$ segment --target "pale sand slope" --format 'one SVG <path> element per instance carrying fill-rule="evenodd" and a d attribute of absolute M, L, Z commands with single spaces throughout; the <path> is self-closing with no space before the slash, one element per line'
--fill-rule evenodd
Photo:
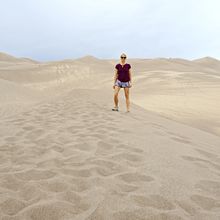
<path fill-rule="evenodd" d="M 143 73 L 141 78 L 135 80 L 135 84 L 132 91 L 134 103 L 154 112 L 156 112 L 173 120 L 176 120 L 215 134 L 220 136 L 220 74 L 219 77 L 212 75 L 207 75 L 201 72 L 190 72 L 155 71 Z"/>
<path fill-rule="evenodd" d="M 132 104 L 132 113 L 125 113 L 124 100 L 120 93 L 120 112 L 111 112 L 112 102 L 112 69 L 116 61 L 104 60 L 99 60 L 93 57 L 87 57 L 76 60 L 67 60 L 58 62 L 40 63 L 33 61 L 8 57 L 0 54 L 5 59 L 0 64 L 1 109 L 0 114 L 0 219 L 7 220 L 87 220 L 92 219 L 143 220 L 176 220 L 180 219 L 205 220 L 216 220 L 220 218 L 220 137 L 174 121 L 176 116 L 165 110 L 165 104 L 171 104 L 155 96 L 160 102 L 160 108 L 164 107 L 164 112 L 158 112 L 167 117 L 167 113 L 173 116 L 171 121 L 156 114 L 156 103 L 152 113 Z M 145 107 L 145 97 L 140 97 L 144 88 L 148 86 L 148 94 L 155 94 L 155 86 L 169 97 L 181 91 L 180 84 L 181 80 L 171 80 L 178 75 L 191 82 L 196 73 L 190 71 L 202 68 L 206 72 L 201 72 L 204 76 L 204 85 L 207 79 L 214 76 L 218 77 L 218 65 L 213 69 L 206 63 L 202 66 L 194 63 L 204 63 L 204 60 L 192 61 L 159 59 L 160 60 L 132 60 L 132 64 L 136 74 L 134 79 L 135 84 L 132 90 L 132 101 L 138 102 Z M 192 106 L 188 106 L 186 111 L 182 108 L 178 108 L 179 114 L 185 116 L 187 112 L 191 119 L 196 118 L 194 111 L 199 104 L 200 95 L 189 86 L 190 91 L 194 91 Z M 208 101 L 205 110 L 207 114 L 201 115 L 208 118 L 210 113 L 217 117 L 216 111 Z M 206 95 L 217 85 L 214 80 L 209 82 L 204 86 Z M 209 121 L 207 131 L 213 132 L 213 125 Z M 191 121 L 180 117 L 180 121 L 193 125 Z M 8 113 L 8 102 L 14 107 Z M 179 104 L 169 107 L 174 112 Z M 213 92 L 214 102 L 219 96 Z M 177 73 L 179 68 L 188 73 Z M 202 87 L 202 76 L 198 81 Z M 203 129 L 204 124 L 196 125 Z M 192 96 L 186 93 L 187 98 Z M 169 73 L 165 68 L 170 68 Z"/>
<path fill-rule="evenodd" d="M 126 220 L 141 219 L 152 220 L 171 219 L 175 220 L 184 219 L 202 219 L 217 220 L 220 216 L 220 162 L 219 153 L 220 139 L 216 136 L 172 121 L 153 114 L 134 105 L 130 114 L 125 113 L 123 107 L 120 112 L 111 112 L 111 93 L 99 93 L 95 90 L 72 90 L 56 100 L 46 102 L 33 107 L 31 111 L 24 112 L 12 117 L 2 118 L 0 128 L 1 135 L 0 150 L 0 207 L 2 220 L 27 220 L 94 219 L 111 219 Z"/>

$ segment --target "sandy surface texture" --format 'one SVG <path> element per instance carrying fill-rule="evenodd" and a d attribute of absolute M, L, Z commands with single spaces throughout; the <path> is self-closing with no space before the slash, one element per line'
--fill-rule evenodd
<path fill-rule="evenodd" d="M 7 220 L 189 220 L 220 220 L 220 117 L 219 112 L 220 88 L 220 61 L 208 57 L 193 61 L 178 59 L 132 59 L 127 61 L 132 65 L 134 85 L 131 90 L 131 113 L 126 113 L 123 91 L 120 92 L 120 112 L 113 112 L 113 92 L 112 88 L 114 67 L 118 60 L 102 60 L 89 56 L 75 60 L 41 63 L 28 59 L 20 59 L 1 53 L 0 58 L 0 138 L 0 220 Z"/>

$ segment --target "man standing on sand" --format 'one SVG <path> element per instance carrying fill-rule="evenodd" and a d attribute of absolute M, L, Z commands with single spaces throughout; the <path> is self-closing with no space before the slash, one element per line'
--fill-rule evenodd
<path fill-rule="evenodd" d="M 130 112 L 130 107 L 129 92 L 129 88 L 131 88 L 131 65 L 125 62 L 127 57 L 126 54 L 122 53 L 120 59 L 120 63 L 118 63 L 115 67 L 114 83 L 113 87 L 114 91 L 114 103 L 115 105 L 112 111 L 119 111 L 118 104 L 118 96 L 120 89 L 120 88 L 124 88 L 124 90 L 126 101 L 127 112 Z"/>

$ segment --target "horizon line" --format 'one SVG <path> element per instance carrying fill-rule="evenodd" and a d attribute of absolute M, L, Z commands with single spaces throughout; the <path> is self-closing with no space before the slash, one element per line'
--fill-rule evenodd
<path fill-rule="evenodd" d="M 56 62 L 68 60 L 75 60 L 82 59 L 88 57 L 94 58 L 100 60 L 118 60 L 120 59 L 120 55 L 118 58 L 113 57 L 109 58 L 101 58 L 90 54 L 86 54 L 83 56 L 78 57 L 74 58 L 65 58 L 58 60 L 57 59 L 51 60 L 37 60 L 33 58 L 20 56 L 15 56 L 8 53 L 9 52 L 4 52 L 0 51 L 0 54 L 4 55 L 9 56 L 16 59 L 29 59 L 36 62 L 43 63 L 52 62 Z M 151 60 L 158 59 L 180 59 L 189 61 L 193 61 L 207 58 L 212 59 L 219 61 L 220 61 L 220 59 L 216 58 L 217 57 L 207 55 L 207 56 L 200 57 L 191 59 L 179 57 L 165 57 L 160 56 L 156 57 L 129 57 L 128 55 L 128 60 L 129 60 L 140 59 L 138 60 L 145 59 Z"/>

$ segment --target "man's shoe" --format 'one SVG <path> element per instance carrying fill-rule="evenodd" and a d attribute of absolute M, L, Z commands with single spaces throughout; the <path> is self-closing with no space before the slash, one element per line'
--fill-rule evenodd
<path fill-rule="evenodd" d="M 116 107 L 112 108 L 112 111 L 118 111 L 120 110 Z"/>

